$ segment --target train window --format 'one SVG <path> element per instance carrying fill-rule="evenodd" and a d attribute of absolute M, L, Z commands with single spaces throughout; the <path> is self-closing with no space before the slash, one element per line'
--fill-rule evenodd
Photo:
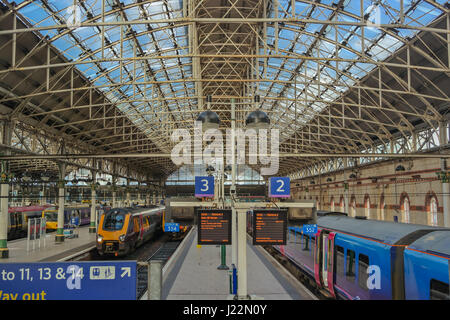
<path fill-rule="evenodd" d="M 433 279 L 431 279 L 430 284 L 430 300 L 450 300 L 449 284 Z"/>
<path fill-rule="evenodd" d="M 369 257 L 363 254 L 359 254 L 358 258 L 359 264 L 358 269 L 358 282 L 360 287 L 366 290 L 368 290 L 367 286 L 367 282 L 368 278 L 367 270 L 370 264 L 369 261 Z"/>
<path fill-rule="evenodd" d="M 113 212 L 111 213 L 106 215 L 104 221 L 103 229 L 108 231 L 112 231 L 121 230 L 123 227 L 125 218 L 124 214 L 123 214 L 119 212 Z"/>
<path fill-rule="evenodd" d="M 344 259 L 345 261 L 344 252 L 344 248 L 340 246 L 336 246 L 336 274 L 342 276 L 344 276 Z"/>
<path fill-rule="evenodd" d="M 348 281 L 350 281 L 354 282 L 355 280 L 355 271 L 354 273 L 355 267 L 355 252 L 352 250 L 348 249 L 347 252 L 347 266 L 346 277 Z"/>
<path fill-rule="evenodd" d="M 315 254 L 314 253 L 315 247 L 315 237 L 311 237 L 311 245 L 310 243 L 311 251 L 311 255 Z"/>

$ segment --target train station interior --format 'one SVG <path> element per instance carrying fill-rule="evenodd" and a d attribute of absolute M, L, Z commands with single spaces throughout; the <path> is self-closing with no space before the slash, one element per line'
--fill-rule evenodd
<path fill-rule="evenodd" d="M 17 299 L 181 300 L 450 300 L 450 3 L 443 0 L 0 0 L 0 300 Z M 54 291 L 48 281 L 67 280 L 67 286 Z M 264 313 L 258 304 L 247 312 Z"/>

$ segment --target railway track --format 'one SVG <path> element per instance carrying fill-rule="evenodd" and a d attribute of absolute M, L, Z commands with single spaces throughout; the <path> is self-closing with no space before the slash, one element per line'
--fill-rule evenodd
<path fill-rule="evenodd" d="M 163 267 L 175 251 L 181 242 L 181 241 L 172 241 L 164 243 L 154 254 L 147 259 L 147 263 L 153 260 L 163 261 Z M 148 266 L 140 266 L 137 271 L 137 279 L 138 277 L 137 286 L 137 297 L 139 301 L 147 289 L 148 281 Z"/>

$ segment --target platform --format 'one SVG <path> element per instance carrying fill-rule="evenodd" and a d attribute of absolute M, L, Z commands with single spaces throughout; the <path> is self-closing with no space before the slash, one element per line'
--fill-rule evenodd
<path fill-rule="evenodd" d="M 14 240 L 8 242 L 9 258 L 5 259 L 0 259 L 0 263 L 26 262 L 63 261 L 70 259 L 72 256 L 77 255 L 82 251 L 88 251 L 93 248 L 95 248 L 95 233 L 89 233 L 89 226 L 77 228 L 78 238 L 66 238 L 64 242 L 56 244 L 55 241 L 55 233 L 46 233 L 46 244 L 44 248 L 43 238 L 41 239 L 40 248 L 38 248 L 38 242 L 35 243 L 35 249 L 33 250 L 27 251 L 27 240 L 26 238 Z M 32 242 L 30 242 L 30 248 L 32 248 Z"/>
<path fill-rule="evenodd" d="M 163 285 L 162 300 L 226 300 L 231 298 L 229 291 L 229 270 L 218 270 L 217 268 L 220 264 L 220 247 L 215 245 L 209 246 L 205 245 L 197 246 L 197 230 L 195 226 L 183 242 L 179 251 L 169 261 L 163 271 Z M 248 294 L 264 300 L 311 300 L 316 298 L 300 282 L 291 275 L 273 258 L 259 246 L 253 246 L 248 238 L 247 244 L 248 282 Z M 227 265 L 231 265 L 231 247 L 227 245 Z M 141 299 L 147 299 L 145 294 Z"/>

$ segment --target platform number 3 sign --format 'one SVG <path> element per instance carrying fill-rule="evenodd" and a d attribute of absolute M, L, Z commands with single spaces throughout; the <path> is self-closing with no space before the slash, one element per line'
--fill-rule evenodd
<path fill-rule="evenodd" d="M 195 179 L 195 196 L 198 197 L 214 197 L 214 177 L 212 176 L 196 176 Z"/>
<path fill-rule="evenodd" d="M 271 177 L 269 180 L 269 197 L 277 197 L 281 198 L 282 197 L 286 198 L 290 197 L 290 178 L 288 177 Z"/>

